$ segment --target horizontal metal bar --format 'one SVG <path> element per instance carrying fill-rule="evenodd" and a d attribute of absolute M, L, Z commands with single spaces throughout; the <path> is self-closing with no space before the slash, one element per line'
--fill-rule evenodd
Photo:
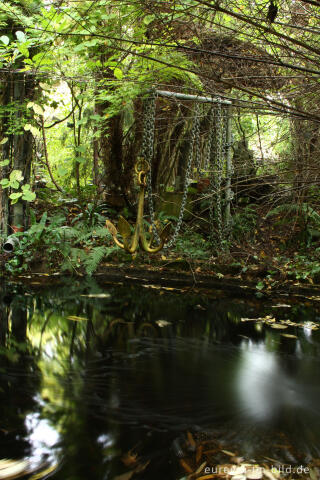
<path fill-rule="evenodd" d="M 174 98 L 184 100 L 189 100 L 201 102 L 206 103 L 219 103 L 219 100 L 222 105 L 232 105 L 232 102 L 228 100 L 224 100 L 219 97 L 214 98 L 212 97 L 205 97 L 201 96 L 184 94 L 180 93 L 165 91 L 160 90 L 156 90 L 157 95 L 165 97 Z"/>

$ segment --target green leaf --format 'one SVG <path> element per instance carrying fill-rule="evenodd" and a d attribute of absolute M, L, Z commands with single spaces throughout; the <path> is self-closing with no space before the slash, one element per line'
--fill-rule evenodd
<path fill-rule="evenodd" d="M 36 127 L 32 126 L 31 125 L 30 130 L 33 136 L 37 138 L 41 137 L 41 133 L 40 132 Z"/>
<path fill-rule="evenodd" d="M 62 177 L 68 174 L 68 169 L 62 166 L 59 166 L 57 169 L 57 171 L 58 175 Z"/>
<path fill-rule="evenodd" d="M 23 56 L 24 54 L 24 57 L 28 58 L 29 56 L 29 51 L 26 45 L 24 44 L 18 44 L 18 49 Z"/>
<path fill-rule="evenodd" d="M 8 139 L 8 138 L 9 137 L 5 137 L 1 140 L 0 145 L 6 144 L 4 143 L 7 143 Z"/>
<path fill-rule="evenodd" d="M 34 102 L 28 102 L 27 107 L 28 108 L 32 108 L 34 106 Z"/>
<path fill-rule="evenodd" d="M 75 160 L 80 163 L 82 164 L 86 162 L 87 160 L 86 158 L 82 157 L 76 157 Z"/>
<path fill-rule="evenodd" d="M 117 67 L 117 68 L 114 69 L 114 76 L 119 80 L 123 79 L 123 74 L 122 70 Z"/>
<path fill-rule="evenodd" d="M 4 167 L 8 165 L 9 165 L 10 161 L 7 159 L 4 160 L 0 162 L 0 167 Z"/>
<path fill-rule="evenodd" d="M 76 147 L 75 146 L 75 150 L 76 152 L 85 153 L 86 149 L 85 146 L 80 145 Z"/>
<path fill-rule="evenodd" d="M 48 84 L 40 82 L 39 81 L 39 86 L 44 90 L 50 91 L 51 89 L 51 88 Z"/>
<path fill-rule="evenodd" d="M 44 111 L 43 111 L 42 107 L 36 104 L 32 104 L 34 105 L 32 107 L 35 113 L 42 116 L 44 115 Z"/>
<path fill-rule="evenodd" d="M 14 189 L 18 189 L 20 185 L 18 181 L 15 180 L 10 182 L 10 187 Z"/>
<path fill-rule="evenodd" d="M 5 178 L 6 179 L 2 179 L 0 182 L 0 184 L 3 188 L 7 188 L 11 185 L 10 184 L 9 180 Z"/>
<path fill-rule="evenodd" d="M 23 43 L 27 40 L 26 39 L 24 32 L 20 31 L 17 31 L 15 34 L 17 38 L 18 41 L 22 43 Z"/>
<path fill-rule="evenodd" d="M 10 199 L 15 200 L 21 197 L 22 197 L 23 193 L 22 195 L 22 192 L 13 192 L 15 193 L 11 193 L 9 197 Z"/>
<path fill-rule="evenodd" d="M 27 124 L 24 126 L 24 130 L 26 131 L 30 131 L 32 127 L 32 125 L 31 124 Z"/>
<path fill-rule="evenodd" d="M 149 25 L 155 18 L 155 16 L 153 15 L 147 15 L 143 20 L 143 22 L 145 25 Z"/>
<path fill-rule="evenodd" d="M 31 202 L 35 200 L 36 198 L 36 194 L 33 192 L 29 190 L 27 190 L 23 192 L 22 199 L 26 201 Z"/>
<path fill-rule="evenodd" d="M 24 178 L 21 170 L 13 170 L 10 174 L 10 181 L 17 181 L 19 182 L 23 180 Z"/>
<path fill-rule="evenodd" d="M 10 41 L 9 37 L 8 37 L 4 35 L 0 37 L 0 41 L 6 45 L 7 45 L 11 42 Z"/>

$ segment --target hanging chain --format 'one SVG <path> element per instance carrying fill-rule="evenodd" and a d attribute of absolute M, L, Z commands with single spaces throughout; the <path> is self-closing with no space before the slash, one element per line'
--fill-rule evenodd
<path fill-rule="evenodd" d="M 195 123 L 195 136 L 194 157 L 194 167 L 198 176 L 200 176 L 201 164 L 201 147 L 200 140 L 201 142 L 200 129 L 200 114 L 199 109 L 198 107 L 195 113 L 198 117 Z"/>
<path fill-rule="evenodd" d="M 217 132 L 218 128 L 217 109 L 212 107 L 210 115 L 210 119 L 209 123 L 211 130 L 209 133 L 209 138 L 206 163 L 207 163 L 207 169 L 210 170 L 210 178 L 209 193 L 210 197 L 209 204 L 209 212 L 210 234 L 210 241 L 213 246 L 214 241 L 215 207 L 215 166 L 217 147 Z"/>
<path fill-rule="evenodd" d="M 219 99 L 217 106 L 217 140 L 216 163 L 216 210 L 217 224 L 218 244 L 220 248 L 222 248 L 223 238 L 223 230 L 222 207 L 222 190 L 221 192 L 222 181 L 224 153 L 224 138 L 225 140 L 224 127 L 225 123 L 223 118 L 223 114 L 221 106 L 221 102 Z"/>
<path fill-rule="evenodd" d="M 144 118 L 143 135 L 141 151 L 141 156 L 144 158 L 148 165 L 148 170 L 146 179 L 148 199 L 148 205 L 152 231 L 157 245 L 160 245 L 160 238 L 155 223 L 155 217 L 153 201 L 152 184 L 152 165 L 153 161 L 154 139 L 155 121 L 156 99 L 156 90 L 153 88 L 148 98 L 144 100 Z"/>
<path fill-rule="evenodd" d="M 215 140 L 214 135 L 214 130 L 215 110 L 213 106 L 212 106 L 210 110 L 209 116 L 208 129 L 208 136 L 206 149 L 204 163 L 204 169 L 209 171 L 210 165 L 211 149 L 214 144 Z"/>
<path fill-rule="evenodd" d="M 212 106 L 209 116 L 209 132 L 204 162 L 204 169 L 210 169 L 210 195 L 211 199 L 209 207 L 210 233 L 212 243 L 214 239 L 214 230 L 215 216 L 217 223 L 217 238 L 220 249 L 222 248 L 223 240 L 222 195 L 221 191 L 224 160 L 224 154 L 226 153 L 227 143 L 226 134 L 227 130 L 226 125 L 227 117 L 224 111 L 222 111 L 221 101 L 219 98 L 216 107 Z M 154 143 L 155 117 L 156 101 L 156 91 L 153 89 L 150 95 L 144 102 L 144 122 L 141 155 L 148 164 L 147 181 L 148 204 L 152 230 L 156 243 L 159 244 L 160 240 L 155 223 L 155 217 L 153 201 L 152 184 L 152 166 Z M 199 173 L 201 166 L 200 127 L 199 104 L 196 103 L 194 113 L 194 119 L 190 134 L 190 140 L 181 205 L 177 223 L 171 239 L 163 248 L 169 248 L 174 245 L 180 231 L 187 201 L 189 180 L 191 176 L 192 162 L 194 158 L 194 165 Z"/>
<path fill-rule="evenodd" d="M 185 209 L 187 201 L 188 191 L 188 186 L 191 172 L 192 162 L 194 156 L 193 153 L 196 136 L 197 132 L 199 132 L 199 124 L 200 120 L 199 113 L 199 106 L 200 105 L 196 104 L 194 110 L 194 118 L 192 128 L 190 134 L 190 140 L 188 154 L 185 176 L 184 181 L 184 186 L 182 199 L 177 224 L 174 232 L 172 236 L 170 241 L 166 244 L 164 248 L 169 248 L 174 245 L 178 236 L 182 223 Z"/>

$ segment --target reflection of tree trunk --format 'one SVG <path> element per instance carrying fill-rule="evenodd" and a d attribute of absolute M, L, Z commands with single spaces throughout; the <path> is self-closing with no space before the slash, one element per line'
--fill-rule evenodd
<path fill-rule="evenodd" d="M 5 346 L 6 342 L 6 338 L 8 331 L 8 311 L 7 307 L 3 304 L 0 304 L 0 346 Z"/>
<path fill-rule="evenodd" d="M 26 340 L 27 328 L 27 310 L 25 306 L 17 305 L 13 305 L 12 308 L 12 334 L 15 339 L 19 342 L 23 342 Z"/>

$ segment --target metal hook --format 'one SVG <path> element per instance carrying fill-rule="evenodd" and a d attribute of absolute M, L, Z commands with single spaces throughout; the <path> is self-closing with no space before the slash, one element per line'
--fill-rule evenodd
<path fill-rule="evenodd" d="M 162 249 L 167 240 L 171 230 L 171 224 L 169 223 L 164 227 L 160 235 L 160 244 L 152 248 L 153 239 L 152 236 L 149 242 L 146 238 L 143 226 L 144 202 L 146 183 L 146 175 L 149 168 L 147 162 L 143 159 L 139 159 L 135 166 L 135 171 L 137 175 L 137 183 L 139 187 L 138 200 L 138 209 L 135 227 L 133 233 L 131 231 L 131 227 L 127 220 L 124 217 L 120 216 L 117 224 L 118 230 L 108 219 L 106 222 L 106 226 L 111 234 L 116 245 L 130 253 L 136 252 L 140 246 L 141 249 L 149 253 L 156 253 Z M 119 241 L 117 237 L 118 232 L 122 236 L 123 242 Z"/>

